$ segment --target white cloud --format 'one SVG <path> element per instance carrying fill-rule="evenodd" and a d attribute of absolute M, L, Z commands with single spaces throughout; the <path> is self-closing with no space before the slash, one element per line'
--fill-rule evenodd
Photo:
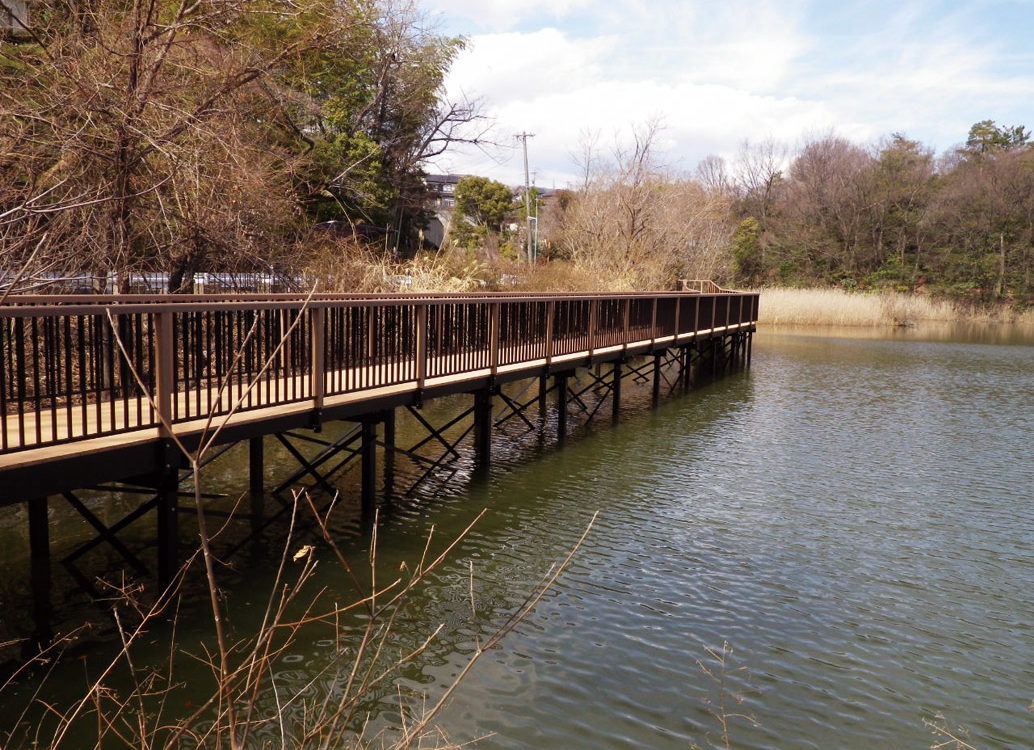
<path fill-rule="evenodd" d="M 518 2 L 511 0 L 431 0 L 425 4 L 433 16 L 449 20 L 453 26 L 463 27 L 466 33 L 477 31 L 499 32 L 512 29 L 529 19 L 548 19 L 557 20 L 565 18 L 574 10 L 593 7 L 591 0 L 522 0 Z"/>
<path fill-rule="evenodd" d="M 471 39 L 466 50 L 453 65 L 446 86 L 451 91 L 475 92 L 494 102 L 527 99 L 544 90 L 559 93 L 580 89 L 591 84 L 603 75 L 603 61 L 616 45 L 616 39 L 609 37 L 582 41 L 571 39 L 556 29 L 546 28 L 529 34 L 502 33 L 479 36 Z"/>
<path fill-rule="evenodd" d="M 727 86 L 684 81 L 666 82 L 651 80 L 629 81 L 580 78 L 577 86 L 565 81 L 558 87 L 523 87 L 519 96 L 489 97 L 489 111 L 496 121 L 497 140 L 504 146 L 499 155 L 503 162 L 475 161 L 479 172 L 510 183 L 522 182 L 522 161 L 514 148 L 513 134 L 526 131 L 536 134 L 529 147 L 531 165 L 539 174 L 539 184 L 563 186 L 577 179 L 577 169 L 571 154 L 579 153 L 581 141 L 587 133 L 599 133 L 601 147 L 606 150 L 630 135 L 632 127 L 656 116 L 663 124 L 661 143 L 670 166 L 691 169 L 699 159 L 714 151 L 732 152 L 748 130 L 779 139 L 794 139 L 804 130 L 819 128 L 828 123 L 831 114 L 822 106 L 800 100 L 753 94 Z M 730 141 L 733 133 L 743 134 Z"/>
<path fill-rule="evenodd" d="M 582 0 L 530 0 L 519 5 L 497 0 L 437 0 L 437 5 L 474 28 L 494 28 L 502 31 L 472 35 L 469 49 L 458 59 L 447 84 L 453 90 L 483 96 L 489 113 L 497 119 L 496 138 L 503 146 L 494 160 L 458 152 L 442 162 L 442 168 L 483 173 L 513 184 L 523 180 L 523 166 L 512 135 L 526 130 L 537 134 L 529 145 L 530 159 L 543 184 L 563 184 L 576 176 L 571 157 L 585 131 L 600 131 L 604 146 L 617 134 L 656 115 L 665 121 L 664 142 L 671 160 L 688 169 L 709 152 L 733 156 L 744 139 L 755 141 L 771 138 L 796 144 L 805 135 L 833 131 L 862 143 L 899 130 L 942 150 L 963 139 L 972 122 L 990 117 L 1011 124 L 1026 124 L 1024 107 L 1034 86 L 1034 56 L 1024 36 L 1032 6 L 1012 4 L 1011 21 L 994 24 L 1000 14 L 939 0 L 847 0 L 832 5 L 822 0 L 742 0 L 718 3 L 695 0 L 605 0 L 590 4 Z"/>

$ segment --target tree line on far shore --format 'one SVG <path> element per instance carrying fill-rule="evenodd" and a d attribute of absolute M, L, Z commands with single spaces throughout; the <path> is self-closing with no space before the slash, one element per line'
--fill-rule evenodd
<path fill-rule="evenodd" d="M 736 226 L 732 241 L 734 277 L 741 283 L 832 285 L 848 288 L 891 288 L 901 291 L 924 290 L 982 302 L 1009 300 L 1022 308 L 1031 304 L 1034 263 L 1034 151 L 1029 144 L 1029 131 L 1021 126 L 1001 127 L 988 119 L 973 125 L 964 144 L 938 157 L 920 143 L 897 133 L 868 148 L 833 135 L 808 141 L 790 158 L 773 143 L 745 149 L 732 179 L 728 179 L 721 163 L 706 164 L 700 172 L 713 190 L 733 191 Z"/>
<path fill-rule="evenodd" d="M 565 282 L 596 288 L 645 288 L 669 285 L 677 278 L 709 278 L 737 286 L 807 286 L 927 292 L 977 303 L 1008 302 L 1022 309 L 1034 304 L 1034 151 L 1025 126 L 1002 127 L 989 120 L 973 124 L 965 143 L 939 156 L 922 144 L 898 133 L 866 147 L 832 134 L 808 140 L 795 149 L 777 142 L 744 143 L 734 160 L 708 156 L 690 175 L 663 168 L 654 150 L 659 127 L 653 122 L 634 130 L 631 146 L 602 155 L 594 138 L 585 139 L 581 156 L 582 182 L 576 189 L 559 192 L 551 202 L 542 223 L 552 259 L 566 262 L 570 271 L 560 276 Z"/>
<path fill-rule="evenodd" d="M 430 285 L 482 287 L 517 280 L 532 287 L 614 289 L 670 288 L 678 278 L 710 278 L 729 285 L 825 286 L 931 292 L 968 300 L 1031 306 L 1034 263 L 1034 151 L 1026 127 L 975 123 L 963 144 L 941 155 L 899 133 L 865 146 L 829 133 L 792 148 L 775 142 L 745 143 L 734 158 L 708 157 L 689 175 L 664 165 L 657 151 L 658 122 L 635 127 L 630 142 L 605 153 L 596 137 L 584 137 L 577 158 L 581 179 L 535 207 L 540 250 L 537 266 L 521 265 L 527 209 L 510 202 L 508 188 L 484 179 L 456 187 L 458 207 L 444 250 L 431 255 L 422 231 L 433 213 L 424 171 L 430 160 L 458 142 L 485 143 L 488 128 L 474 101 L 448 99 L 442 83 L 464 40 L 438 35 L 408 0 L 222 0 L 216 4 L 189 0 L 34 0 L 30 27 L 0 41 L 0 292 L 33 290 L 56 275 L 127 281 L 137 272 L 162 273 L 169 291 L 188 291 L 195 272 L 268 274 L 287 279 L 320 279 L 324 289 L 377 289 L 398 280 L 398 260 L 417 256 L 410 271 L 431 268 Z"/>

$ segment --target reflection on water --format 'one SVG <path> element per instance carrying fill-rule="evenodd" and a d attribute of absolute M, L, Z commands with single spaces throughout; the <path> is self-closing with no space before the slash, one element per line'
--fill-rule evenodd
<path fill-rule="evenodd" d="M 700 667 L 715 668 L 705 649 L 731 644 L 726 692 L 744 697 L 740 709 L 758 721 L 731 720 L 734 747 L 928 747 L 933 738 L 923 721 L 942 712 L 952 726 L 963 724 L 978 747 L 1027 747 L 1034 730 L 1030 611 L 1034 611 L 1034 515 L 1029 440 L 1034 423 L 1034 348 L 896 337 L 873 341 L 819 335 L 759 335 L 752 372 L 648 411 L 513 472 L 468 503 L 490 507 L 494 524 L 477 531 L 476 545 L 492 552 L 493 565 L 481 570 L 482 586 L 498 598 L 516 598 L 514 586 L 575 537 L 591 511 L 601 510 L 601 522 L 569 575 L 512 639 L 473 672 L 443 720 L 455 738 L 492 733 L 492 747 L 680 747 L 718 737 L 718 723 L 709 712 L 721 695 Z"/>
<path fill-rule="evenodd" d="M 602 422 L 559 447 L 516 432 L 496 444 L 491 482 L 470 484 L 467 462 L 431 496 L 396 503 L 379 530 L 378 561 L 384 578 L 419 556 L 432 525 L 437 545 L 459 533 L 483 508 L 487 515 L 400 616 L 390 647 L 402 653 L 442 624 L 443 632 L 418 667 L 405 671 L 400 687 L 436 697 L 457 675 L 477 643 L 505 620 L 553 562 L 563 557 L 597 510 L 600 519 L 571 568 L 515 633 L 477 663 L 439 721 L 454 740 L 490 735 L 483 747 L 680 748 L 722 740 L 713 710 L 724 702 L 757 722 L 730 718 L 730 741 L 737 748 L 928 747 L 934 739 L 923 720 L 942 714 L 978 747 L 1028 748 L 1033 731 L 1034 556 L 1034 464 L 1028 451 L 1034 424 L 1034 341 L 1010 334 L 998 338 L 908 330 L 872 337 L 811 330 L 805 335 L 766 331 L 756 336 L 752 370 L 648 408 L 648 389 L 632 392 L 621 424 Z M 348 645 L 316 632 L 294 644 L 276 664 L 282 685 L 305 684 Z M 271 573 L 257 560 L 236 583 L 230 598 L 232 621 L 240 630 L 259 617 Z M 351 595 L 351 585 L 324 550 L 317 584 L 341 599 Z M 366 556 L 366 540 L 345 523 L 345 552 L 358 569 Z M 372 709 L 375 724 L 387 722 L 395 709 L 386 704 Z M 732 650 L 723 670 L 711 654 L 727 643 Z M 321 696 L 337 689 L 329 677 L 309 687 Z M 476 615 L 471 613 L 469 569 L 473 563 Z"/>

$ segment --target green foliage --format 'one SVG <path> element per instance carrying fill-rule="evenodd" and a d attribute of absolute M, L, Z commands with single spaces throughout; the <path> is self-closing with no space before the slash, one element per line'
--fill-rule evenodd
<path fill-rule="evenodd" d="M 762 227 L 759 221 L 751 215 L 740 222 L 733 236 L 733 252 L 735 272 L 738 278 L 747 284 L 755 284 L 762 278 L 765 268 L 760 243 Z"/>
<path fill-rule="evenodd" d="M 801 281 L 797 263 L 793 261 L 784 261 L 779 264 L 777 272 L 778 281 L 781 285 L 790 286 L 795 285 Z"/>
<path fill-rule="evenodd" d="M 396 194 L 384 178 L 380 147 L 362 132 L 351 135 L 341 133 L 329 135 L 315 142 L 305 159 L 299 177 L 306 186 L 304 202 L 308 212 L 315 220 L 375 221 L 389 208 Z"/>
<path fill-rule="evenodd" d="M 458 217 L 454 219 L 454 225 L 451 231 L 450 236 L 454 245 L 458 247 L 471 250 L 475 250 L 483 245 L 489 233 L 488 227 L 484 225 L 475 225 Z"/>
<path fill-rule="evenodd" d="M 1030 137 L 1030 130 L 1022 126 L 997 126 L 993 120 L 983 120 L 973 125 L 969 132 L 966 143 L 966 150 L 971 153 L 982 154 L 1009 150 L 1026 144 Z"/>
<path fill-rule="evenodd" d="M 863 286 L 868 289 L 897 289 L 903 282 L 905 271 L 898 256 L 891 256 L 881 266 L 865 276 L 863 282 Z"/>
<path fill-rule="evenodd" d="M 513 205 L 513 195 L 506 185 L 484 177 L 467 176 L 461 178 L 455 189 L 456 211 L 458 215 L 466 218 L 478 225 L 489 227 L 501 231 L 506 215 Z"/>

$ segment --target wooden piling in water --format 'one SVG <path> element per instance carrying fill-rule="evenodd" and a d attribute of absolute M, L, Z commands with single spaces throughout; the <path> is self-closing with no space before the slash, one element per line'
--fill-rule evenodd
<path fill-rule="evenodd" d="M 156 496 L 158 563 L 158 579 L 160 587 L 164 589 L 172 582 L 179 570 L 179 539 L 178 516 L 179 482 L 179 458 L 176 447 L 166 440 L 162 451 L 164 455 L 161 467 L 156 477 Z"/>
<path fill-rule="evenodd" d="M 50 642 L 52 635 L 51 628 L 52 610 L 50 593 L 51 581 L 51 560 L 49 532 L 48 501 L 46 497 L 33 499 L 28 502 L 29 540 L 30 554 L 30 581 L 32 590 L 34 630 L 32 639 L 25 651 L 28 657 L 32 657 Z"/>
<path fill-rule="evenodd" d="M 361 423 L 361 443 L 360 450 L 361 472 L 361 513 L 364 523 L 372 522 L 376 508 L 377 428 L 377 419 L 371 416 L 363 416 Z"/>
<path fill-rule="evenodd" d="M 568 406 L 568 373 L 558 373 L 555 377 L 557 412 L 557 435 L 559 440 L 563 440 L 566 436 L 567 432 Z"/>
<path fill-rule="evenodd" d="M 475 471 L 481 475 L 488 471 L 491 461 L 492 405 L 492 388 L 484 388 L 475 392 L 474 397 L 474 461 Z"/>
<path fill-rule="evenodd" d="M 619 360 L 614 363 L 612 377 L 613 377 L 612 386 L 612 420 L 615 422 L 619 421 L 621 393 L 622 367 L 622 362 Z"/>

